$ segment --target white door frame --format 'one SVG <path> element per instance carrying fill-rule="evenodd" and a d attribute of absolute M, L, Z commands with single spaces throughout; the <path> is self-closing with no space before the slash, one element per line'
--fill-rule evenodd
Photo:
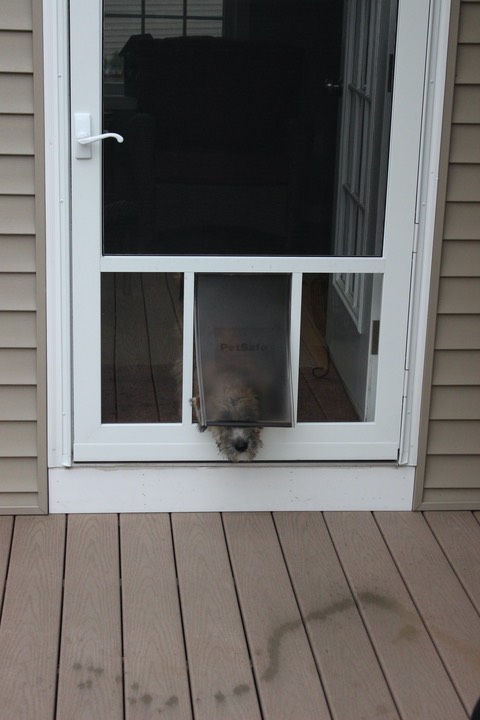
<path fill-rule="evenodd" d="M 411 229 L 414 239 L 414 279 L 410 318 L 410 335 L 403 443 L 400 464 L 371 465 L 273 464 L 237 468 L 190 465 L 71 465 L 71 431 L 69 191 L 68 44 L 66 3 L 44 0 L 47 259 L 50 506 L 52 512 L 224 509 L 358 509 L 376 508 L 405 509 L 411 508 L 416 458 L 422 371 L 425 347 L 425 330 L 436 193 L 450 8 L 450 0 L 431 0 L 431 9 L 423 2 L 420 11 L 416 0 L 400 0 L 395 86 L 401 94 L 412 90 L 411 43 L 426 47 L 425 95 L 422 90 L 413 107 L 394 107 L 392 136 L 398 128 L 408 126 L 415 137 L 421 126 L 423 143 L 417 167 L 403 168 L 397 157 L 398 172 L 390 177 L 388 193 L 402 193 L 404 188 L 415 186 L 419 177 L 421 205 Z M 391 232 L 402 226 L 401 217 L 390 217 Z M 247 485 L 256 491 L 252 494 L 245 492 Z M 393 141 L 393 154 L 400 151 Z M 421 87 L 425 76 L 420 73 Z M 396 243 L 406 239 L 397 237 Z"/>
<path fill-rule="evenodd" d="M 394 461 L 398 458 L 407 324 L 414 227 L 422 103 L 424 87 L 423 76 L 414 70 L 425 63 L 425 43 L 409 35 L 408 53 L 396 61 L 401 67 L 395 79 L 392 118 L 392 134 L 397 138 L 389 153 L 389 186 L 385 214 L 383 252 L 382 257 L 274 257 L 102 255 L 102 150 L 98 143 L 89 150 L 89 159 L 79 158 L 77 143 L 72 127 L 71 177 L 73 390 L 74 406 L 73 459 L 77 462 L 213 462 L 219 459 L 217 448 L 209 433 L 199 434 L 192 423 L 189 402 L 192 385 L 193 354 L 194 274 L 199 272 L 292 273 L 291 351 L 294 394 L 296 398 L 300 339 L 301 273 L 376 273 L 382 276 L 381 315 L 376 382 L 375 409 L 368 421 L 349 423 L 299 423 L 293 428 L 267 428 L 262 432 L 263 446 L 255 461 Z M 177 423 L 102 423 L 101 395 L 101 272 L 184 273 L 183 366 L 184 383 L 182 421 Z M 91 133 L 97 136 L 104 132 L 102 114 L 102 3 L 96 0 L 72 0 L 70 4 L 70 38 L 71 114 L 91 112 Z M 417 21 L 427 37 L 428 0 L 417 0 Z M 369 353 L 369 326 L 361 353 Z M 374 73 L 366 82 L 368 87 L 377 81 Z M 364 0 L 365 4 L 376 6 L 378 0 Z M 333 360 L 342 376 L 341 370 L 334 355 Z M 385 72 L 381 62 L 377 72 Z"/>

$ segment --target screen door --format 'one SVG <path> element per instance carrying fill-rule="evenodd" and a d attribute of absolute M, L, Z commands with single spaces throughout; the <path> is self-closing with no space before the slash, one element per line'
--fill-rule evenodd
<path fill-rule="evenodd" d="M 396 460 L 401 423 L 420 120 L 417 109 L 406 116 L 404 107 L 421 108 L 423 78 L 418 72 L 425 49 L 419 37 L 410 38 L 410 48 L 398 43 L 402 19 L 393 0 L 288 0 L 278 3 L 262 0 L 71 0 L 72 244 L 73 288 L 74 460 L 81 461 L 223 461 L 209 433 L 199 433 L 190 403 L 198 388 L 194 335 L 196 280 L 201 274 L 287 276 L 290 290 L 289 321 L 293 427 L 265 427 L 256 461 Z M 231 327 L 249 327 L 252 303 L 239 304 Z M 400 13 L 419 8 L 408 0 Z"/>

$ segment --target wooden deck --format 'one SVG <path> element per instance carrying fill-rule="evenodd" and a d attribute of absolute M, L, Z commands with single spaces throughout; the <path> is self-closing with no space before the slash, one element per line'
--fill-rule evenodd
<path fill-rule="evenodd" d="M 0 586 L 2 593 L 0 636 L 0 716 L 6 720 L 138 720 L 168 718 L 183 720 L 331 720 L 466 720 L 480 694 L 480 514 L 465 512 L 425 513 L 289 513 L 94 515 L 0 518 Z"/>

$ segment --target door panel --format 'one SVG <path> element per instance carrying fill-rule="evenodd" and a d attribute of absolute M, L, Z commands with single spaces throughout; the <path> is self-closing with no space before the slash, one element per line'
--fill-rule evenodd
<path fill-rule="evenodd" d="M 387 173 L 364 138 L 366 107 L 353 109 L 348 132 L 337 133 L 340 100 L 324 91 L 324 78 L 338 76 L 347 44 L 342 30 L 343 2 L 297 0 L 278 4 L 259 0 L 239 2 L 125 3 L 71 0 L 71 112 L 92 114 L 91 134 L 119 133 L 125 140 L 92 141 L 90 159 L 77 157 L 78 141 L 72 128 L 72 218 L 74 417 L 74 459 L 80 461 L 222 461 L 209 433 L 197 433 L 190 405 L 194 384 L 194 293 L 196 273 L 291 273 L 290 347 L 296 427 L 264 429 L 259 461 L 396 459 L 399 442 L 415 192 L 415 183 L 405 183 L 406 192 L 390 194 L 383 213 Z M 389 158 L 389 183 L 416 173 L 423 78 L 414 77 L 425 49 L 418 33 L 407 52 L 401 45 L 398 109 L 406 99 L 420 109 L 413 124 L 391 119 L 396 143 L 381 158 Z M 362 183 L 373 184 L 357 167 L 370 162 L 376 166 L 374 195 L 383 212 L 372 212 L 377 233 L 373 245 L 344 230 L 341 247 L 339 221 L 374 226 L 344 204 L 340 216 L 334 212 L 336 139 Z M 343 298 L 361 339 L 343 336 L 334 308 L 341 293 Z M 353 38 L 372 73 L 380 65 L 360 32 Z M 413 6 L 426 32 L 427 0 Z M 370 328 L 382 316 L 374 360 Z M 378 3 L 365 0 L 370 12 Z"/>
<path fill-rule="evenodd" d="M 397 10 L 395 0 L 348 0 L 345 4 L 345 28 L 346 44 L 342 77 L 343 97 L 340 127 L 336 219 L 334 243 L 335 254 L 380 255 L 382 251 L 392 92 L 392 78 Z M 376 388 L 377 355 L 371 352 L 373 327 L 377 333 L 380 320 L 381 295 L 380 282 L 375 284 L 363 275 L 344 276 L 338 273 L 331 282 L 327 339 L 331 355 L 361 419 L 373 419 Z"/>

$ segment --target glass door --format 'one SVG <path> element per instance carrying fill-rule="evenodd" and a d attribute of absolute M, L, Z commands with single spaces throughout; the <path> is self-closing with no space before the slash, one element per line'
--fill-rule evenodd
<path fill-rule="evenodd" d="M 401 421 L 410 273 L 414 228 L 415 183 L 404 188 L 403 196 L 388 191 L 417 173 L 420 115 L 407 125 L 395 107 L 393 66 L 396 50 L 397 7 L 393 1 L 284 0 L 103 0 L 71 0 L 72 234 L 73 294 L 74 455 L 76 461 L 224 461 L 210 432 L 199 433 L 190 400 L 197 395 L 194 331 L 195 281 L 200 274 L 245 275 L 287 275 L 290 279 L 290 349 L 294 427 L 265 427 L 256 461 L 388 460 L 397 459 Z M 419 40 L 402 57 L 397 106 L 401 107 L 405 79 L 426 49 Z M 410 79 L 408 97 L 421 98 L 424 77 Z M 235 327 L 249 327 L 249 318 L 235 318 Z"/>
<path fill-rule="evenodd" d="M 335 255 L 381 255 L 384 237 L 385 199 L 388 161 L 397 11 L 396 3 L 389 0 L 349 0 L 345 5 L 343 70 L 341 83 L 342 107 L 339 131 L 337 187 L 333 249 Z M 374 419 L 376 391 L 377 347 L 381 302 L 381 284 L 364 275 L 336 273 L 332 278 L 328 308 L 327 342 L 332 359 L 339 371 L 359 416 L 368 419 Z"/>

